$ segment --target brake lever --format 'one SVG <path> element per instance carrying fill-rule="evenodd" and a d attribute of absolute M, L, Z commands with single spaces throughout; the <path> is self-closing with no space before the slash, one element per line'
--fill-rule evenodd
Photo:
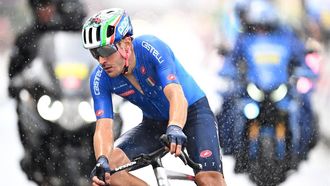
<path fill-rule="evenodd" d="M 103 180 L 101 181 L 105 182 L 105 172 L 101 164 L 102 163 L 98 163 L 96 166 L 96 170 L 95 171 L 97 172 L 95 172 L 98 179 Z"/>
<path fill-rule="evenodd" d="M 187 161 L 187 160 L 185 152 L 182 151 L 182 152 L 179 157 L 186 166 L 188 162 Z"/>
<path fill-rule="evenodd" d="M 169 148 L 170 143 L 166 134 L 162 134 L 164 135 L 161 135 L 160 139 L 164 146 L 167 146 L 165 147 Z"/>
<path fill-rule="evenodd" d="M 191 167 L 196 170 L 202 170 L 202 165 L 198 163 L 193 162 L 189 157 L 184 150 L 184 147 L 182 147 L 182 152 L 179 157 L 183 162 L 186 166 L 187 164 Z M 169 144 L 170 144 L 166 134 L 162 134 L 164 135 L 161 135 L 160 139 L 163 144 L 168 148 L 169 148 Z"/>
<path fill-rule="evenodd" d="M 165 145 L 168 149 L 170 145 L 170 143 L 168 139 L 166 134 L 162 134 L 164 135 L 161 135 L 160 139 L 161 141 L 164 145 L 164 147 Z M 179 156 L 179 157 L 183 162 L 186 166 L 187 165 L 187 161 L 186 156 L 183 151 L 185 149 L 183 148 L 182 147 L 182 152 Z"/>

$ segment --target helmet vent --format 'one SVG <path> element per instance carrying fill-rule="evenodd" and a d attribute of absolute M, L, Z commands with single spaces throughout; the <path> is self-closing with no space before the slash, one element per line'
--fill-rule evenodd
<path fill-rule="evenodd" d="M 83 36 L 81 38 L 81 43 L 83 43 L 84 48 L 88 49 L 92 49 L 97 48 L 102 46 L 113 45 L 117 43 L 127 36 L 133 36 L 133 28 L 131 24 L 130 18 L 124 9 L 118 8 L 111 8 L 102 10 L 86 20 L 84 24 L 81 32 Z"/>
<path fill-rule="evenodd" d="M 93 43 L 92 38 L 92 28 L 89 28 L 88 31 L 88 35 L 89 43 Z"/>
<path fill-rule="evenodd" d="M 86 29 L 84 29 L 83 32 L 83 38 L 85 45 L 86 43 Z"/>
<path fill-rule="evenodd" d="M 111 37 L 109 36 L 113 35 L 114 31 L 114 26 L 109 25 L 107 28 L 107 37 Z"/>
<path fill-rule="evenodd" d="M 98 26 L 96 32 L 96 40 L 99 41 L 100 41 L 100 28 L 102 27 Z"/>

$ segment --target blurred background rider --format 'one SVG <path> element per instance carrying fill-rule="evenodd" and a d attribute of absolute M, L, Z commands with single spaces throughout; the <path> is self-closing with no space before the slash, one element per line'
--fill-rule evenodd
<path fill-rule="evenodd" d="M 86 11 L 82 3 L 78 0 L 28 0 L 28 4 L 31 10 L 32 14 L 32 21 L 30 25 L 26 26 L 22 32 L 17 35 L 15 39 L 14 44 L 10 58 L 9 67 L 9 77 L 12 78 L 22 71 L 32 60 L 36 57 L 38 49 L 38 42 L 42 35 L 47 32 L 57 31 L 61 30 L 70 31 L 80 31 L 84 17 L 86 16 Z"/>
<path fill-rule="evenodd" d="M 161 1 L 161 7 L 158 1 L 146 0 L 137 1 L 125 0 L 83 0 L 86 10 L 85 14 L 90 14 L 105 7 L 123 7 L 132 13 L 136 36 L 142 33 L 152 33 L 158 35 L 172 47 L 187 69 L 193 76 L 209 97 L 212 110 L 216 111 L 221 108 L 222 98 L 217 95 L 215 88 L 222 87 L 221 79 L 216 76 L 216 72 L 223 64 L 223 57 L 216 54 L 219 42 L 230 37 L 224 33 L 230 24 L 235 25 L 233 5 L 236 0 L 223 0 L 219 1 L 209 0 L 183 1 L 171 0 Z M 8 72 L 9 50 L 15 48 L 12 42 L 14 36 L 24 32 L 35 20 L 28 0 L 1 0 L 0 7 L 1 26 L 0 37 L 1 42 L 0 75 L 0 121 L 0 137 L 1 141 L 0 145 L 1 149 L 10 149 L 9 153 L 1 153 L 0 164 L 4 168 L 0 171 L 3 185 L 11 185 L 13 179 L 17 185 L 35 185 L 27 180 L 25 173 L 21 171 L 19 164 L 22 154 L 22 146 L 18 134 L 15 101 L 7 97 Z M 313 105 L 317 110 L 322 128 L 322 138 L 316 147 L 311 152 L 308 159 L 300 165 L 298 171 L 292 174 L 281 186 L 293 186 L 326 185 L 330 185 L 329 172 L 330 174 L 329 162 L 330 144 L 330 127 L 328 127 L 330 102 L 330 76 L 329 53 L 322 53 L 323 65 L 320 69 L 320 79 L 317 83 L 315 93 L 312 97 Z M 303 0 L 272 0 L 279 9 L 281 21 L 285 22 L 302 32 L 306 32 L 300 26 L 306 22 L 301 17 L 307 14 L 299 3 Z M 249 186 L 253 185 L 246 175 L 238 175 L 233 172 L 233 159 L 229 156 L 223 156 L 223 161 L 226 165 L 224 169 L 228 186 L 241 185 Z M 138 109 L 126 102 L 121 109 L 130 109 L 129 115 L 123 112 L 124 126 L 126 130 L 142 116 Z M 157 184 L 152 178 L 153 172 L 147 168 L 134 174 L 147 179 L 151 186 Z M 164 162 L 170 169 L 188 171 L 178 165 L 182 163 L 166 157 Z M 320 6 L 324 8 L 330 7 L 322 4 L 327 0 L 310 1 L 316 3 L 321 2 Z M 243 31 L 235 26 L 236 35 Z M 180 182 L 176 185 L 186 185 Z"/>

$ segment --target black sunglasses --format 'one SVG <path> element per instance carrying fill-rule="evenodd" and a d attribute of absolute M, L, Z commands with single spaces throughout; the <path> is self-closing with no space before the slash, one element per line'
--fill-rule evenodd
<path fill-rule="evenodd" d="M 117 47 L 114 45 L 107 45 L 107 46 L 95 48 L 94 49 L 90 49 L 90 51 L 93 57 L 97 60 L 98 60 L 100 56 L 102 57 L 106 57 L 110 56 L 118 51 Z"/>

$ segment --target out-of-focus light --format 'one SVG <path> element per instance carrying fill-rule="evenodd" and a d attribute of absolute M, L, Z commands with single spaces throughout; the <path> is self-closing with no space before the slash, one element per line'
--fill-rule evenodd
<path fill-rule="evenodd" d="M 260 102 L 264 100 L 265 96 L 263 92 L 260 90 L 258 88 L 255 84 L 250 83 L 249 85 L 248 83 L 247 89 L 248 95 L 253 99 L 256 101 Z"/>
<path fill-rule="evenodd" d="M 311 53 L 306 55 L 305 59 L 307 66 L 309 66 L 315 74 L 318 74 L 320 70 L 321 56 L 319 54 L 315 53 Z"/>
<path fill-rule="evenodd" d="M 303 94 L 306 93 L 312 89 L 313 85 L 313 84 L 312 80 L 309 79 L 305 77 L 300 77 L 297 82 L 297 90 L 298 92 Z"/>
<path fill-rule="evenodd" d="M 288 90 L 286 85 L 285 84 L 281 84 L 277 89 L 272 92 L 270 96 L 271 96 L 271 99 L 275 102 L 277 102 L 283 99 L 287 94 Z"/>
<path fill-rule="evenodd" d="M 60 118 L 62 114 L 64 109 L 63 105 L 60 101 L 56 101 L 52 102 L 50 97 L 46 95 L 43 95 L 38 101 L 37 106 L 38 114 L 39 112 L 40 116 L 46 120 L 53 121 L 55 121 Z"/>
<path fill-rule="evenodd" d="M 259 115 L 260 111 L 260 110 L 257 104 L 255 103 L 249 103 L 246 105 L 245 106 L 243 111 L 245 116 L 249 119 L 254 119 Z"/>
<path fill-rule="evenodd" d="M 80 115 L 83 119 L 85 121 L 89 123 L 90 122 L 94 122 L 96 120 L 94 112 L 92 108 L 91 104 L 87 103 L 89 102 L 84 101 L 80 103 L 78 107 L 78 111 Z"/>

